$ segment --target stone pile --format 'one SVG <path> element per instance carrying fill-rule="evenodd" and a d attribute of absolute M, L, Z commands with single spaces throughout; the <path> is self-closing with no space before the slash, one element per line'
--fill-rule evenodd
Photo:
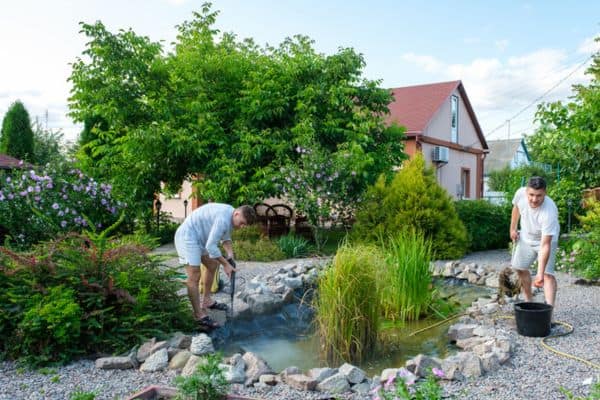
<path fill-rule="evenodd" d="M 497 324 L 498 313 L 511 313 L 513 299 L 503 306 L 498 303 L 498 295 L 488 298 L 480 298 L 469 307 L 465 315 L 449 328 L 448 339 L 461 350 L 443 359 L 420 354 L 407 362 L 402 368 L 387 368 L 378 376 L 369 379 L 359 367 L 348 364 L 335 368 L 314 368 L 304 373 L 293 365 L 276 374 L 266 362 L 254 353 L 236 354 L 223 360 L 221 367 L 228 382 L 268 390 L 274 385 L 285 384 L 298 390 L 317 391 L 335 394 L 349 392 L 365 395 L 393 377 L 412 382 L 427 375 L 435 367 L 443 372 L 443 378 L 449 380 L 460 380 L 479 377 L 485 373 L 499 368 L 510 359 L 515 346 L 504 324 Z M 192 374 L 205 355 L 214 352 L 212 340 L 206 333 L 190 336 L 178 333 L 166 341 L 150 340 L 124 357 L 109 357 L 96 359 L 96 367 L 103 369 L 118 369 L 137 368 L 141 371 L 148 372 L 170 369 L 180 371 L 184 377 Z M 248 318 L 254 315 L 275 312 L 285 304 L 293 301 L 295 292 L 315 283 L 320 271 L 326 266 L 325 262 L 290 264 L 267 276 L 258 276 L 249 281 L 236 297 L 234 318 Z M 494 268 L 456 262 L 432 263 L 432 270 L 435 276 L 463 279 L 475 284 L 498 287 L 498 274 Z"/>

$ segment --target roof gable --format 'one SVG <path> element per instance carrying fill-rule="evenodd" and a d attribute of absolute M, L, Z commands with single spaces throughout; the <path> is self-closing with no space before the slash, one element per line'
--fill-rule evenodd
<path fill-rule="evenodd" d="M 23 162 L 11 156 L 4 154 L 0 154 L 0 169 L 7 169 L 20 168 L 23 166 Z"/>
<path fill-rule="evenodd" d="M 461 81 L 454 81 L 403 87 L 391 89 L 394 99 L 388 106 L 390 112 L 386 121 L 388 123 L 396 123 L 407 128 L 407 134 L 420 135 L 425 129 L 436 114 L 444 102 L 451 96 L 454 91 L 458 89 L 472 122 L 483 149 L 488 149 L 487 144 L 463 85 Z"/>
<path fill-rule="evenodd" d="M 530 160 L 530 157 L 523 139 L 508 139 L 504 140 L 496 140 L 488 142 L 490 151 L 486 158 L 485 167 L 485 175 L 492 171 L 500 170 L 510 165 L 510 164 L 521 145 L 528 160 Z"/>

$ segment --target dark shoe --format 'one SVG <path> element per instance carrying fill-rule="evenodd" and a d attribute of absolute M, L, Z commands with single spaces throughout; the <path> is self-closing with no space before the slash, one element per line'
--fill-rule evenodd
<path fill-rule="evenodd" d="M 226 311 L 228 310 L 228 306 L 226 304 L 215 301 L 214 303 L 207 307 L 210 309 L 217 310 Z"/>
<path fill-rule="evenodd" d="M 220 328 L 221 326 L 218 322 L 214 321 L 210 316 L 206 316 L 198 320 L 196 320 L 197 324 L 201 327 L 209 329 L 213 329 Z"/>

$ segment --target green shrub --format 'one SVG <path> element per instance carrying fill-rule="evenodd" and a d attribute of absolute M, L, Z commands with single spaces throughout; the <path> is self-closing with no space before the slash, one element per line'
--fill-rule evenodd
<path fill-rule="evenodd" d="M 0 139 L 0 153 L 7 154 L 19 159 L 24 159 L 28 161 L 34 162 L 34 136 L 29 115 L 22 102 L 16 101 L 11 105 L 3 118 Z"/>
<path fill-rule="evenodd" d="M 234 243 L 238 241 L 246 241 L 255 242 L 262 239 L 265 239 L 266 237 L 258 224 L 253 224 L 255 225 L 248 226 L 238 229 L 234 230 L 232 234 L 232 239 Z"/>
<path fill-rule="evenodd" d="M 147 256 L 147 249 L 135 244 L 126 244 L 107 238 L 108 230 L 100 234 L 89 233 L 85 235 L 73 234 L 35 246 L 30 254 L 18 254 L 0 246 L 0 252 L 4 254 L 0 268 L 0 283 L 8 292 L 0 297 L 0 309 L 10 310 L 10 317 L 16 322 L 1 330 L 0 350 L 12 358 L 24 357 L 29 363 L 65 362 L 75 354 L 100 352 L 105 353 L 121 352 L 147 337 L 165 337 L 167 333 L 176 330 L 190 330 L 194 327 L 188 301 L 176 294 L 181 285 L 176 279 L 175 271 L 164 268 L 155 258 Z M 41 352 L 42 357 L 35 360 L 26 357 Z M 64 347 L 68 337 L 68 348 L 63 351 L 49 351 Z M 44 348 L 49 349 L 48 354 L 43 354 Z"/>
<path fill-rule="evenodd" d="M 277 261 L 286 259 L 286 256 L 275 242 L 265 238 L 263 238 L 254 242 L 248 240 L 234 241 L 233 244 L 236 259 L 246 261 L 257 261 L 264 262 Z"/>
<path fill-rule="evenodd" d="M 376 242 L 380 236 L 384 238 L 405 230 L 415 229 L 422 232 L 427 240 L 431 240 L 434 257 L 441 259 L 459 258 L 464 254 L 467 248 L 468 240 L 466 229 L 458 217 L 451 197 L 436 181 L 433 170 L 425 165 L 423 157 L 419 154 L 403 166 L 389 183 L 382 177 L 368 190 L 365 200 L 360 206 L 352 233 L 352 238 L 359 241 Z"/>
<path fill-rule="evenodd" d="M 464 200 L 455 202 L 455 207 L 460 219 L 466 227 L 469 239 L 469 251 L 478 251 L 494 249 L 506 248 L 506 244 L 510 241 L 509 231 L 512 205 L 508 204 L 496 205 L 484 200 Z"/>
<path fill-rule="evenodd" d="M 77 390 L 71 394 L 69 400 L 95 400 L 96 396 L 96 392 L 90 392 L 82 391 L 78 389 L 79 390 Z"/>
<path fill-rule="evenodd" d="M 363 245 L 351 246 L 347 244 L 339 248 L 334 258 L 332 265 L 319 280 L 317 295 L 315 302 L 317 327 L 321 341 L 321 346 L 328 361 L 337 364 L 342 361 L 353 363 L 362 361 L 373 351 L 378 335 L 380 311 L 376 276 L 380 267 L 384 263 L 381 250 L 374 246 Z"/>
<path fill-rule="evenodd" d="M 312 247 L 307 239 L 293 234 L 287 234 L 289 235 L 282 236 L 276 241 L 279 247 L 286 256 L 288 258 L 296 258 L 305 257 L 309 255 L 312 250 Z"/>
<path fill-rule="evenodd" d="M 78 353 L 78 348 L 71 345 L 77 343 L 80 335 L 82 311 L 75 298 L 75 292 L 71 289 L 67 289 L 62 285 L 49 288 L 48 292 L 44 295 L 37 293 L 28 301 L 30 306 L 24 313 L 16 331 L 16 351 L 23 356 L 25 361 L 31 365 L 43 365 L 51 361 L 65 362 Z"/>
<path fill-rule="evenodd" d="M 176 383 L 178 390 L 178 394 L 175 400 L 221 400 L 227 392 L 229 385 L 226 380 L 223 371 L 220 367 L 221 357 L 219 353 L 206 355 L 198 364 L 195 372 L 190 377 L 177 376 Z"/>
<path fill-rule="evenodd" d="M 423 238 L 422 234 L 411 232 L 404 232 L 395 237 L 392 237 L 383 244 L 385 262 L 377 275 L 380 279 L 381 301 L 384 316 L 388 319 L 405 321 L 419 319 L 427 310 L 432 300 L 432 293 L 431 289 L 432 279 L 430 270 L 431 254 L 431 244 Z"/>

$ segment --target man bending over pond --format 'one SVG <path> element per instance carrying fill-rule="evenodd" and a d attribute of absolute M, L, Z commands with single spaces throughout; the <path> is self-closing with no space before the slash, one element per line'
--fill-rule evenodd
<path fill-rule="evenodd" d="M 185 265 L 187 277 L 186 285 L 188 294 L 193 310 L 195 320 L 203 327 L 211 329 L 221 326 L 207 314 L 207 309 L 227 310 L 227 305 L 212 300 L 210 296 L 210 290 L 217 268 L 222 265 L 225 273 L 230 278 L 235 269 L 233 262 L 234 253 L 231 238 L 232 229 L 237 229 L 254 223 L 256 218 L 255 210 L 250 206 L 246 205 L 234 209 L 231 205 L 216 203 L 208 203 L 193 211 L 184 221 L 175 233 L 175 245 L 179 258 L 179 263 Z M 206 274 L 203 284 L 203 292 L 202 301 L 200 300 L 199 283 L 201 274 L 200 267 L 202 263 L 206 268 Z M 222 244 L 223 248 L 227 254 L 227 258 L 223 257 L 218 244 Z"/>

